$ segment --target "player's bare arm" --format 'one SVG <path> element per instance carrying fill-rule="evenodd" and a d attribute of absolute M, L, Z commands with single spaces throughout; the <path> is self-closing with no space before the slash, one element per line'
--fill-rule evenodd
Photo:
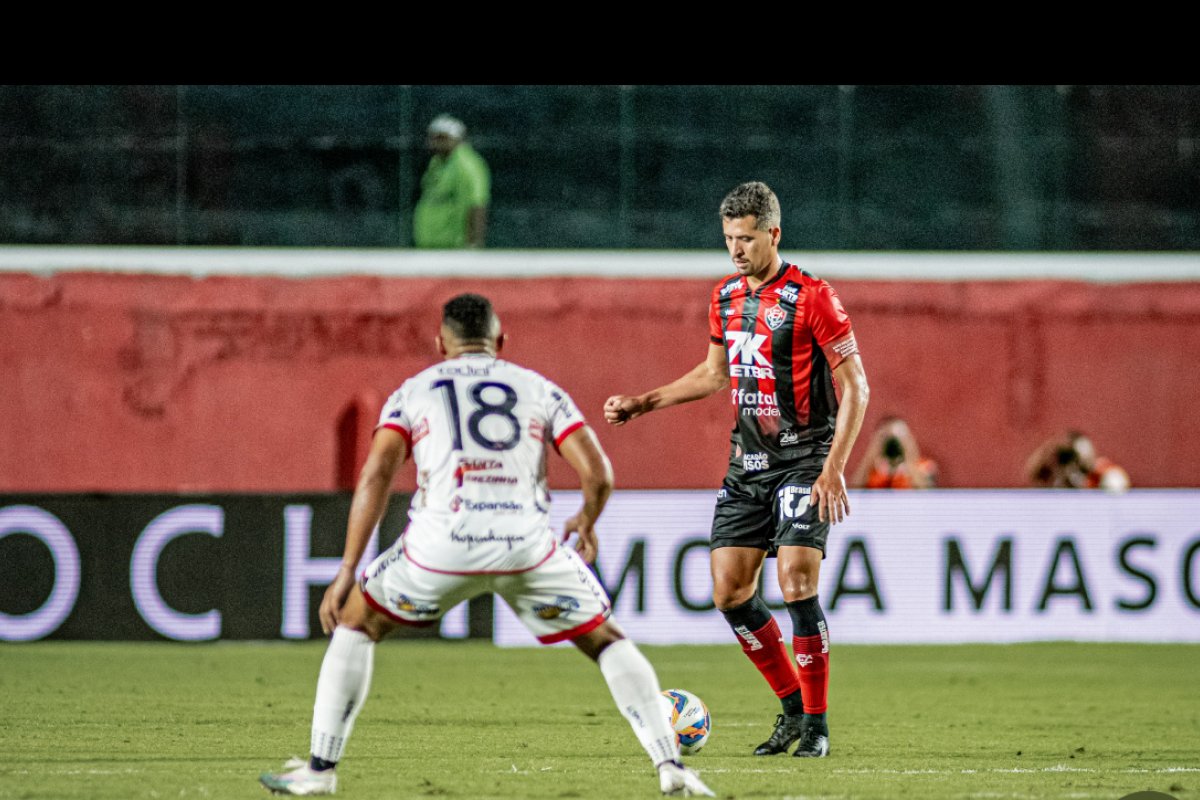
<path fill-rule="evenodd" d="M 606 421 L 617 426 L 651 411 L 705 398 L 729 386 L 729 372 L 726 352 L 723 346 L 710 343 L 706 359 L 690 371 L 671 383 L 641 395 L 634 396 L 614 395 L 605 402 L 604 411 Z"/>
<path fill-rule="evenodd" d="M 586 562 L 593 562 L 598 552 L 598 544 L 594 527 L 613 489 L 613 474 L 611 464 L 590 427 L 585 425 L 572 433 L 559 445 L 559 451 L 580 478 L 583 497 L 583 503 L 579 511 L 565 522 L 564 529 L 564 538 L 575 532 L 578 537 L 576 548 Z"/>
<path fill-rule="evenodd" d="M 341 563 L 334 581 L 328 587 L 320 605 L 319 616 L 323 632 L 330 635 L 340 621 L 342 610 L 355 581 L 355 568 L 361 559 L 371 536 L 386 510 L 396 472 L 407 456 L 408 450 L 406 441 L 399 432 L 390 428 L 380 428 L 374 435 L 370 452 L 361 472 L 353 497 L 348 519 L 346 539 Z"/>
<path fill-rule="evenodd" d="M 833 372 L 835 378 L 842 391 L 834 438 L 821 474 L 812 487 L 812 503 L 817 504 L 819 518 L 835 524 L 841 522 L 850 512 L 848 497 L 844 474 L 848 458 L 861 428 L 869 398 L 869 388 L 860 356 L 854 353 L 843 360 Z"/>

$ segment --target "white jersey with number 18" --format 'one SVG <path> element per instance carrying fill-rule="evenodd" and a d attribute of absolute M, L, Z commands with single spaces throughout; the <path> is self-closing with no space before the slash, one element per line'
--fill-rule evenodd
<path fill-rule="evenodd" d="M 378 426 L 395 429 L 407 440 L 418 470 L 418 489 L 411 506 L 409 525 L 403 535 L 403 546 L 412 562 L 435 571 L 458 573 L 502 573 L 529 570 L 549 556 L 556 544 L 548 522 L 549 495 L 545 474 L 546 441 L 558 444 L 585 423 L 573 400 L 561 388 L 537 373 L 480 352 L 444 361 L 407 380 L 386 402 Z"/>

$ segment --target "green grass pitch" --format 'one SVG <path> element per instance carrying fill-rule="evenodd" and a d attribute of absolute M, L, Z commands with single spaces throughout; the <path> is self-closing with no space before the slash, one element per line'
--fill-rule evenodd
<path fill-rule="evenodd" d="M 644 647 L 665 686 L 691 689 L 709 704 L 715 731 L 704 752 L 688 759 L 722 798 L 1119 798 L 1136 791 L 1155 790 L 1186 800 L 1200 797 L 1200 646 L 1055 644 L 995 646 L 835 646 L 831 667 L 831 756 L 823 760 L 753 757 L 749 751 L 769 734 L 778 703 L 733 643 L 723 647 Z M 0 645 L 0 798 L 260 798 L 257 775 L 307 751 L 309 715 L 323 643 L 118 644 L 41 643 Z M 395 641 L 378 648 L 372 689 L 339 772 L 339 797 L 364 798 L 629 798 L 658 796 L 654 772 L 612 702 L 596 667 L 571 648 L 501 650 L 484 643 Z"/>

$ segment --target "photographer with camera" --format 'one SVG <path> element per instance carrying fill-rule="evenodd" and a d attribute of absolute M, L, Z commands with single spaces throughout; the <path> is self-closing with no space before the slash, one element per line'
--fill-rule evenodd
<path fill-rule="evenodd" d="M 1069 431 L 1065 435 L 1053 438 L 1043 443 L 1031 456 L 1026 466 L 1026 474 L 1031 486 L 1043 488 L 1103 489 L 1110 492 L 1122 492 L 1129 489 L 1130 481 L 1127 472 L 1108 458 L 1097 456 L 1095 447 L 1090 438 L 1078 431 Z"/>
<path fill-rule="evenodd" d="M 871 437 L 866 453 L 853 478 L 852 485 L 859 488 L 910 489 L 923 489 L 936 487 L 937 477 L 937 464 L 930 459 L 922 457 L 914 436 L 904 420 L 896 416 L 887 416 L 882 419 Z"/>

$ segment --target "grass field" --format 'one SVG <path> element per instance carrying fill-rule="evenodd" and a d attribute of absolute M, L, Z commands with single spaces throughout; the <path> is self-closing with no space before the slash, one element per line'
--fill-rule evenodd
<path fill-rule="evenodd" d="M 714 718 L 714 733 L 705 751 L 689 759 L 722 798 L 1116 798 L 1152 789 L 1186 800 L 1200 797 L 1200 646 L 1037 644 L 1014 646 L 902 647 L 839 646 L 832 655 L 831 757 L 817 761 L 751 757 L 750 750 L 769 733 L 777 707 L 769 691 L 736 647 L 646 647 L 664 685 L 691 689 L 707 701 Z M 323 643 L 226 643 L 211 645 L 41 643 L 0 647 L 0 798 L 258 798 L 257 774 L 307 750 L 309 715 Z M 378 648 L 372 692 L 340 770 L 340 796 L 364 798 L 628 798 L 657 796 L 657 779 L 592 664 L 571 649 L 503 650 L 479 643 L 389 642 Z"/>

